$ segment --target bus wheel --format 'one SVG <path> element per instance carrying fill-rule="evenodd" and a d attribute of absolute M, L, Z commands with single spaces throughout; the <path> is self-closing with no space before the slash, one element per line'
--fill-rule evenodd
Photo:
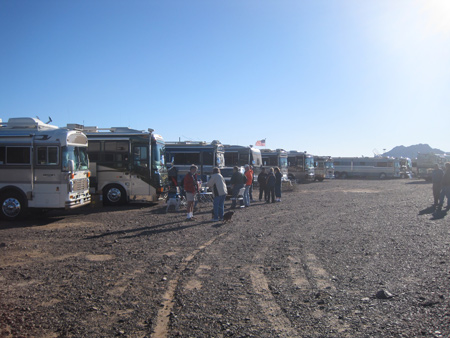
<path fill-rule="evenodd" d="M 107 205 L 120 205 L 125 203 L 126 199 L 126 193 L 124 189 L 119 185 L 108 185 L 110 186 L 106 186 L 103 190 L 103 203 Z"/>
<path fill-rule="evenodd" d="M 380 179 L 385 179 L 386 178 L 386 174 L 385 173 L 381 173 L 379 176 Z"/>
<path fill-rule="evenodd" d="M 0 195 L 0 199 L 1 211 L 0 215 L 2 219 L 9 220 L 15 220 L 21 218 L 26 214 L 27 210 L 27 205 L 26 201 L 22 195 L 17 192 L 14 191 L 10 192 L 6 192 Z"/>
<path fill-rule="evenodd" d="M 347 173 L 344 172 L 340 174 L 340 178 L 345 179 L 348 177 Z"/>

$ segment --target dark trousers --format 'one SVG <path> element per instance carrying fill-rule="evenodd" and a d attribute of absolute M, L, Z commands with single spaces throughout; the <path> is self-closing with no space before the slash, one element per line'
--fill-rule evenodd
<path fill-rule="evenodd" d="M 231 202 L 232 200 L 231 208 L 235 208 L 236 206 L 237 201 L 239 192 L 242 187 L 243 189 L 244 185 L 242 184 L 235 184 L 232 189 L 232 193 Z"/>
<path fill-rule="evenodd" d="M 434 205 L 436 205 L 436 207 L 439 203 L 439 199 L 441 190 L 441 186 L 438 184 L 434 185 L 433 184 L 433 189 Z"/>
<path fill-rule="evenodd" d="M 270 202 L 270 198 L 272 202 L 275 202 L 275 188 L 274 186 L 270 187 L 268 186 L 266 190 L 267 194 L 267 198 L 266 199 L 267 202 Z"/>
<path fill-rule="evenodd" d="M 266 186 L 260 185 L 259 188 L 259 200 L 263 200 L 262 199 L 264 193 L 264 200 L 267 200 L 267 191 Z"/>

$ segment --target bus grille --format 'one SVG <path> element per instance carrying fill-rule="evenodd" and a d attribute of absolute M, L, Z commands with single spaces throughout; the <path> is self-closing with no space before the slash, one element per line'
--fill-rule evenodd
<path fill-rule="evenodd" d="M 73 181 L 73 192 L 79 192 L 83 191 L 88 190 L 88 179 L 76 179 L 74 180 Z"/>

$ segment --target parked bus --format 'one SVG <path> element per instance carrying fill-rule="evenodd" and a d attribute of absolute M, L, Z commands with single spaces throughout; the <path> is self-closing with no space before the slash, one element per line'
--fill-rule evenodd
<path fill-rule="evenodd" d="M 282 149 L 271 150 L 269 149 L 261 149 L 262 162 L 264 168 L 269 169 L 275 167 L 279 167 L 281 172 L 283 176 L 283 180 L 288 180 L 288 155 L 286 151 Z"/>
<path fill-rule="evenodd" d="M 236 166 L 240 167 L 248 164 L 253 166 L 254 176 L 254 181 L 257 182 L 257 177 L 261 171 L 262 161 L 261 150 L 260 150 L 251 146 L 248 147 L 236 145 L 224 145 L 224 149 L 225 153 L 224 156 L 225 162 L 227 167 L 232 167 Z"/>
<path fill-rule="evenodd" d="M 178 184 L 181 184 L 185 176 L 189 171 L 191 165 L 194 164 L 198 166 L 198 172 L 202 181 L 206 182 L 211 175 L 214 167 L 218 167 L 221 168 L 225 166 L 224 153 L 224 147 L 219 141 L 215 140 L 210 143 L 204 142 L 193 142 L 189 141 L 181 142 L 167 142 L 165 155 L 166 163 L 176 168 L 177 174 L 177 180 Z"/>
<path fill-rule="evenodd" d="M 168 183 L 167 169 L 164 164 L 164 154 L 165 144 L 163 138 L 151 129 L 144 131 L 137 130 L 126 127 L 100 128 L 96 127 L 80 126 L 89 139 L 88 152 L 90 161 L 91 179 L 90 189 L 92 194 L 97 194 L 101 196 L 105 205 L 121 205 L 131 201 L 146 202 L 158 200 L 162 194 L 167 193 Z M 75 125 L 67 125 L 72 128 Z"/>
<path fill-rule="evenodd" d="M 435 164 L 438 164 L 442 169 L 446 161 L 446 156 L 441 154 L 427 153 L 419 153 L 417 157 L 417 177 L 424 179 L 428 181 L 431 181 L 432 172 L 434 168 Z"/>
<path fill-rule="evenodd" d="M 400 177 L 400 163 L 399 159 L 383 157 L 376 157 L 372 158 L 364 157 L 338 157 L 333 159 L 335 171 L 335 177 L 339 178 L 362 177 L 383 179 L 388 178 L 396 178 Z"/>
<path fill-rule="evenodd" d="M 334 168 L 333 159 L 329 156 L 314 156 L 315 172 L 314 170 L 315 180 L 322 181 L 326 178 L 326 179 L 330 179 L 334 178 Z"/>
<path fill-rule="evenodd" d="M 87 138 L 80 130 L 69 130 L 44 123 L 36 118 L 10 118 L 7 123 L 0 123 L 0 193 L 1 219 L 13 220 L 23 217 L 29 209 L 55 209 L 59 208 L 70 209 L 90 204 L 91 198 L 89 191 L 89 174 L 87 150 Z"/>
<path fill-rule="evenodd" d="M 310 182 L 314 181 L 315 177 L 314 159 L 313 155 L 307 154 L 306 152 L 288 151 L 288 157 L 289 179 L 294 180 L 299 183 Z"/>

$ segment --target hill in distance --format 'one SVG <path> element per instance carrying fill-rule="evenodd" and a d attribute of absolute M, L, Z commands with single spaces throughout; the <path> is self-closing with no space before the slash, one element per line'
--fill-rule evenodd
<path fill-rule="evenodd" d="M 407 157 L 412 159 L 417 158 L 417 154 L 420 153 L 428 153 L 443 154 L 447 152 L 435 148 L 431 148 L 428 144 L 418 144 L 416 145 L 412 145 L 407 147 L 403 146 L 404 145 L 395 147 L 391 150 L 382 154 L 382 156 L 399 157 Z"/>

